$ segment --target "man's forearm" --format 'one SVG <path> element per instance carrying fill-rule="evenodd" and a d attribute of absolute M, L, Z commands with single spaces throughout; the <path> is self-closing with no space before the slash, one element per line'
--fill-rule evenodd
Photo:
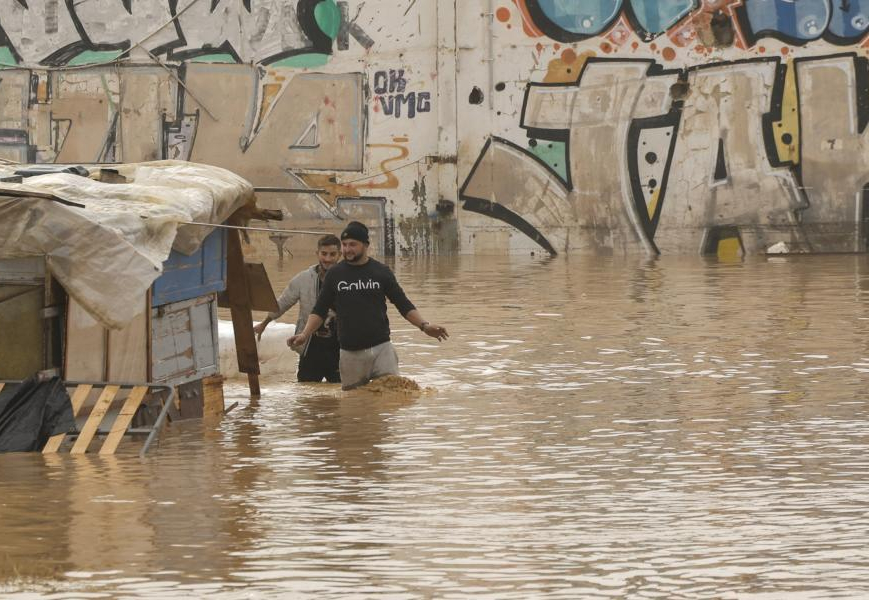
<path fill-rule="evenodd" d="M 404 317 L 406 320 L 416 327 L 421 329 L 422 324 L 427 322 L 422 316 L 420 312 L 416 308 L 407 313 Z"/>
<path fill-rule="evenodd" d="M 315 313 L 311 313 L 309 316 L 304 328 L 302 332 L 299 333 L 308 337 L 321 327 L 324 321 L 324 319 Z"/>

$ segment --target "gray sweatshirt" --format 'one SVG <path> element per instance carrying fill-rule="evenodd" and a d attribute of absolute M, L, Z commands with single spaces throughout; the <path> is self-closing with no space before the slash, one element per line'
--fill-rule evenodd
<path fill-rule="evenodd" d="M 318 265 L 313 265 L 294 276 L 280 295 L 278 299 L 278 312 L 269 313 L 269 317 L 274 321 L 299 302 L 299 314 L 296 324 L 296 333 L 302 332 L 316 302 L 318 287 Z M 292 348 L 303 355 L 308 346 L 307 342 L 303 347 Z"/>

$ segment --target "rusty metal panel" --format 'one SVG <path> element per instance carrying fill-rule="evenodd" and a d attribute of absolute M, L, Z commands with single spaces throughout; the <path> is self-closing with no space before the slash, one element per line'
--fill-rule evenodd
<path fill-rule="evenodd" d="M 152 309 L 152 377 L 154 381 L 176 385 L 215 374 L 219 372 L 216 303 L 214 295 L 164 305 Z"/>
<path fill-rule="evenodd" d="M 0 379 L 23 379 L 43 369 L 44 346 L 43 325 L 40 313 L 44 302 L 44 286 L 0 285 Z"/>

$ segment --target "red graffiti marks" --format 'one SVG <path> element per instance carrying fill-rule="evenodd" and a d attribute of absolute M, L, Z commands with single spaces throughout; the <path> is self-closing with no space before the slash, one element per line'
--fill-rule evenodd
<path fill-rule="evenodd" d="M 604 34 L 604 37 L 612 44 L 617 47 L 620 47 L 627 43 L 631 37 L 633 30 L 627 18 L 623 14 L 613 25 L 609 31 Z"/>
<path fill-rule="evenodd" d="M 701 46 L 694 49 L 701 52 L 713 48 L 733 45 L 744 50 L 748 47 L 736 15 L 736 8 L 742 5 L 742 0 L 707 0 L 702 3 L 700 8 L 667 32 L 667 36 L 675 46 L 680 47 Z"/>

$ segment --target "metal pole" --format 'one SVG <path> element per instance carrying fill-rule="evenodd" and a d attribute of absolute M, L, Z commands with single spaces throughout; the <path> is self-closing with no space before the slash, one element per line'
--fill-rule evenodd
<path fill-rule="evenodd" d="M 171 405 L 174 399 L 174 389 L 168 386 L 163 388 L 168 390 L 168 394 L 162 409 L 157 419 L 148 436 L 142 449 L 139 454 L 140 458 L 144 458 L 151 444 L 158 434 L 161 427 L 166 418 Z"/>
<path fill-rule="evenodd" d="M 254 187 L 255 192 L 281 193 L 318 194 L 327 192 L 327 190 L 323 188 L 296 188 L 274 187 Z"/>
<path fill-rule="evenodd" d="M 276 229 L 256 227 L 236 226 L 229 225 L 194 222 L 178 222 L 182 225 L 193 225 L 207 227 L 212 227 L 237 230 L 258 231 L 273 233 L 304 234 L 313 235 L 324 235 L 330 232 L 320 231 L 294 230 L 282 229 Z"/>

